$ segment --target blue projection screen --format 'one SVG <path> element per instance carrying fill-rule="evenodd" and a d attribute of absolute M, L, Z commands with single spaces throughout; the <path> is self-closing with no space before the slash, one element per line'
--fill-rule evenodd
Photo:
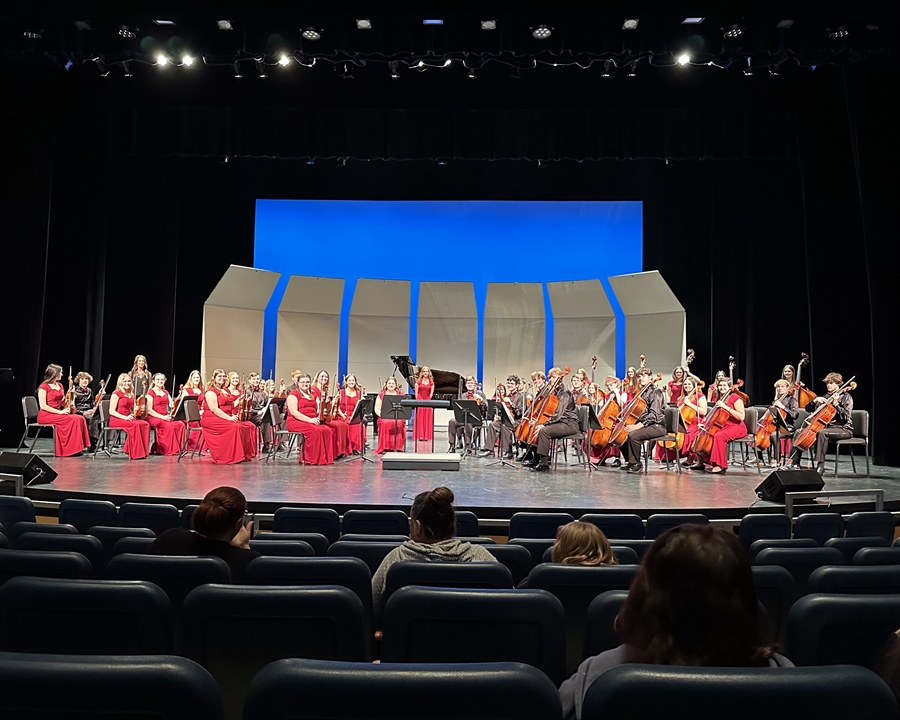
<path fill-rule="evenodd" d="M 259 200 L 256 204 L 254 267 L 283 273 L 266 311 L 263 356 L 264 374 L 274 368 L 277 311 L 290 275 L 305 275 L 345 279 L 341 326 L 340 373 L 346 372 L 349 311 L 358 278 L 411 280 L 409 355 L 416 359 L 416 323 L 419 283 L 425 281 L 472 281 L 479 318 L 478 372 L 481 376 L 484 308 L 488 282 L 543 282 L 546 318 L 546 365 L 553 365 L 553 324 L 546 282 L 600 279 L 617 315 L 617 366 L 624 366 L 624 320 L 606 277 L 642 271 L 642 203 L 638 201 L 373 201 L 351 200 Z"/>

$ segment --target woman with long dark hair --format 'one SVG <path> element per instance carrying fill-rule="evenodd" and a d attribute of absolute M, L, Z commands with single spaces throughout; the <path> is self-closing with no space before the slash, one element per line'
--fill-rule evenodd
<path fill-rule="evenodd" d="M 63 369 L 59 365 L 51 364 L 47 366 L 43 380 L 37 390 L 37 396 L 40 410 L 37 419 L 38 423 L 54 426 L 54 440 L 55 456 L 60 457 L 81 455 L 85 449 L 91 446 L 87 423 L 82 415 L 70 413 L 70 407 L 64 407 L 65 391 L 61 383 Z"/>

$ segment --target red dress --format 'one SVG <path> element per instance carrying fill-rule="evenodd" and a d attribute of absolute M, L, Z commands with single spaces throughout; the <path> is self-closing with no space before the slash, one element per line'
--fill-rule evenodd
<path fill-rule="evenodd" d="M 699 432 L 700 423 L 702 419 L 698 412 L 692 423 L 688 426 L 685 432 L 681 453 L 683 457 L 694 459 L 694 455 L 690 450 L 696 436 Z M 687 398 L 683 397 L 679 402 L 679 408 L 683 407 L 684 403 Z M 693 402 L 696 406 L 700 393 L 697 393 Z"/>
<path fill-rule="evenodd" d="M 323 424 L 316 424 L 295 418 L 287 408 L 287 401 L 285 404 L 287 416 L 286 425 L 288 431 L 302 434 L 304 438 L 304 449 L 301 457 L 306 463 L 314 465 L 324 465 L 333 464 L 334 458 L 334 431 L 330 426 Z M 288 397 L 294 396 L 297 401 L 297 412 L 313 419 L 317 414 L 317 404 L 314 397 L 305 397 L 296 389 L 290 392 Z"/>
<path fill-rule="evenodd" d="M 362 398 L 359 390 L 356 390 L 356 394 L 352 396 L 347 394 L 347 390 L 341 390 L 339 397 L 340 409 L 346 418 L 348 425 L 348 436 L 351 452 L 362 452 L 366 441 L 366 426 L 362 420 L 357 424 L 348 424 L 357 405 Z"/>
<path fill-rule="evenodd" d="M 180 451 L 184 444 L 186 429 L 184 423 L 179 421 L 165 420 L 148 415 L 148 421 L 155 431 L 155 441 L 151 449 L 152 454 L 165 455 L 177 455 Z M 168 391 L 163 390 L 163 395 L 158 395 L 156 389 L 151 389 L 146 396 L 152 400 L 152 409 L 162 415 L 168 414 L 171 398 Z"/>
<path fill-rule="evenodd" d="M 433 420 L 434 412 L 432 408 L 418 408 L 415 410 L 414 425 L 414 438 L 417 440 L 433 440 Z M 425 383 L 419 382 L 416 392 L 416 399 L 421 399 L 425 400 L 429 399 L 433 396 L 434 386 L 431 382 Z"/>
<path fill-rule="evenodd" d="M 257 454 L 258 440 L 258 429 L 250 422 L 232 421 L 223 419 L 207 408 L 200 419 L 204 440 L 215 464 L 232 464 L 250 460 Z M 219 410 L 228 415 L 233 415 L 234 396 L 218 388 L 210 387 L 205 392 L 215 394 Z"/>
<path fill-rule="evenodd" d="M 90 446 L 90 439 L 86 420 L 83 416 L 75 414 L 68 414 L 62 415 L 40 410 L 37 418 L 37 422 L 54 426 L 54 433 L 55 455 L 61 457 L 76 455 Z M 46 393 L 46 404 L 55 409 L 61 409 L 65 394 L 60 384 L 55 390 L 48 383 L 42 383 L 39 389 L 43 389 Z"/>
<path fill-rule="evenodd" d="M 681 398 L 683 386 L 683 383 L 677 383 L 673 380 L 667 383 L 668 399 L 668 403 L 678 403 Z"/>
<path fill-rule="evenodd" d="M 109 428 L 125 430 L 127 438 L 123 449 L 130 459 L 139 459 L 146 458 L 149 454 L 150 423 L 146 420 L 124 420 L 117 417 L 111 416 L 109 422 Z M 113 394 L 117 396 L 116 412 L 125 416 L 131 415 L 135 404 L 134 397 L 126 395 L 117 389 Z"/>
<path fill-rule="evenodd" d="M 197 401 L 198 409 L 202 410 L 204 405 L 205 393 L 198 388 L 186 388 L 184 394 L 197 397 Z M 188 450 L 194 450 L 197 446 L 200 434 L 194 433 L 188 437 Z M 192 421 L 188 425 L 193 428 L 200 428 L 201 426 L 200 422 Z"/>
<path fill-rule="evenodd" d="M 725 424 L 714 437 L 711 454 L 707 461 L 724 469 L 728 467 L 727 452 L 727 445 L 729 441 L 746 436 L 748 432 L 744 422 L 729 414 Z M 735 394 L 731 394 L 725 402 L 728 407 L 733 408 L 739 397 Z M 712 407 L 708 413 L 714 412 Z"/>
<path fill-rule="evenodd" d="M 349 438 L 349 427 L 347 421 L 336 416 L 327 423 L 332 430 L 333 458 L 337 458 L 350 455 L 352 452 L 351 444 Z M 317 401 L 324 396 L 318 387 L 313 387 L 310 392 Z"/>
<path fill-rule="evenodd" d="M 402 452 L 405 448 L 406 432 L 406 424 L 405 420 L 395 420 L 383 417 L 379 419 L 379 440 L 376 452 L 379 454 L 392 451 Z M 383 400 L 385 393 L 383 392 L 378 395 Z M 396 395 L 401 395 L 401 393 L 392 393 Z"/>

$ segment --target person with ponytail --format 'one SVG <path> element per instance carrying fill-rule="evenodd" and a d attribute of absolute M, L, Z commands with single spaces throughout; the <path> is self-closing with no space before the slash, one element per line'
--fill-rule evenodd
<path fill-rule="evenodd" d="M 373 600 L 376 621 L 380 622 L 383 612 L 383 597 L 387 572 L 393 564 L 407 560 L 426 562 L 496 562 L 496 558 L 482 546 L 455 538 L 457 527 L 454 505 L 454 494 L 449 488 L 441 486 L 433 490 L 420 493 L 415 497 L 410 513 L 410 538 L 387 555 L 372 578 Z"/>
<path fill-rule="evenodd" d="M 190 518 L 195 530 L 175 528 L 164 531 L 151 545 L 148 552 L 153 554 L 183 556 L 214 556 L 225 560 L 231 570 L 232 583 L 242 583 L 248 563 L 261 554 L 249 548 L 253 522 L 244 523 L 247 505 L 244 495 L 235 488 L 224 486 L 210 490 Z"/>

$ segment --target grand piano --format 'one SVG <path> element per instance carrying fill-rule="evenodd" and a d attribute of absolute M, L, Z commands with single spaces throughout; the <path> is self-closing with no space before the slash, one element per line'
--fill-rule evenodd
<path fill-rule="evenodd" d="M 448 400 L 459 399 L 464 382 L 463 376 L 454 372 L 431 368 L 435 383 L 433 399 Z M 390 356 L 400 374 L 404 377 L 414 393 L 415 381 L 420 369 L 408 354 L 399 356 Z"/>

